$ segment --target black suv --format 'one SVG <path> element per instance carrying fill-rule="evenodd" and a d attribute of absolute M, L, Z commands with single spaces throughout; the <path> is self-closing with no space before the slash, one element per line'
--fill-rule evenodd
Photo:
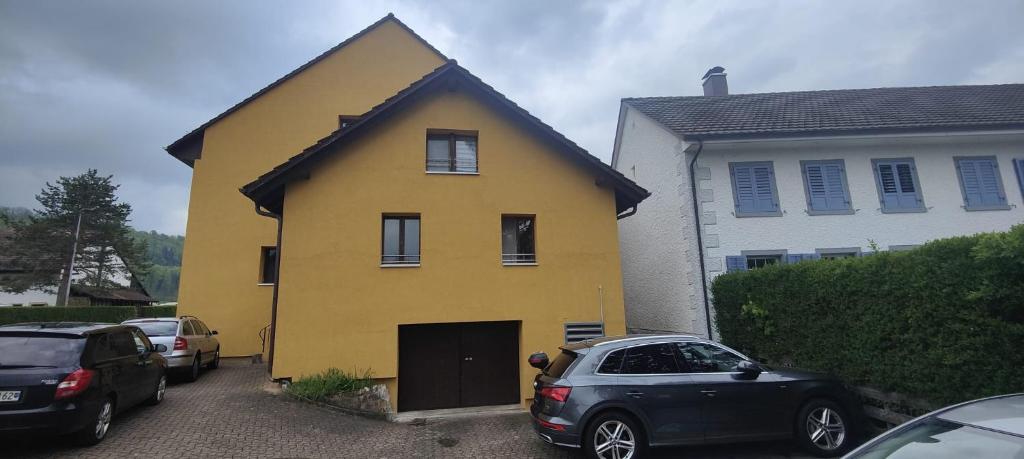
<path fill-rule="evenodd" d="M 531 410 L 535 430 L 547 442 L 570 447 L 582 447 L 590 457 L 633 459 L 640 457 L 648 446 L 679 445 L 794 438 L 811 453 L 820 456 L 838 456 L 852 448 L 861 408 L 856 400 L 839 381 L 826 375 L 764 366 L 721 344 L 688 335 L 661 335 L 604 338 L 569 344 L 551 362 L 543 352 L 530 356 L 530 364 L 544 370 L 535 379 L 535 395 Z"/>
<path fill-rule="evenodd" d="M 85 323 L 27 323 L 0 326 L 0 433 L 43 432 L 57 434 L 71 434 L 76 442 L 85 445 L 95 444 L 105 438 L 113 415 L 141 402 L 157 405 L 163 400 L 166 384 L 166 360 L 158 353 L 166 350 L 164 345 L 153 345 L 140 329 L 133 326 Z"/>

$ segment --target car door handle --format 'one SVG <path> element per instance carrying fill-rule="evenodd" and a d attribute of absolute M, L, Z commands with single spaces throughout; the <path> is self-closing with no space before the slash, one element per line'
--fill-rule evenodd
<path fill-rule="evenodd" d="M 643 392 L 635 391 L 630 391 L 625 394 L 633 398 L 642 398 L 643 394 Z"/>
<path fill-rule="evenodd" d="M 706 389 L 699 391 L 703 394 L 709 397 L 713 397 L 716 395 L 717 391 L 715 390 Z"/>

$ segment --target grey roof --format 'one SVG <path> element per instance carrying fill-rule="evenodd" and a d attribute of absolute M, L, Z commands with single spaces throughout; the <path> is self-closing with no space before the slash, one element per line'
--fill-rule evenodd
<path fill-rule="evenodd" d="M 733 138 L 832 135 L 872 133 L 1024 128 L 1024 84 L 948 86 L 834 90 L 705 96 L 626 98 L 623 103 L 633 107 L 685 138 Z"/>

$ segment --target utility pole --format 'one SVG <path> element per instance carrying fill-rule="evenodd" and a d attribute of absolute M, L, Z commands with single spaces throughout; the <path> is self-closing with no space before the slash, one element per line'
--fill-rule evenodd
<path fill-rule="evenodd" d="M 80 233 L 83 212 L 87 210 L 93 210 L 93 208 L 80 208 L 77 217 L 71 253 L 66 270 L 63 281 L 57 300 L 57 306 L 67 306 L 70 295 L 70 290 L 75 260 Z"/>

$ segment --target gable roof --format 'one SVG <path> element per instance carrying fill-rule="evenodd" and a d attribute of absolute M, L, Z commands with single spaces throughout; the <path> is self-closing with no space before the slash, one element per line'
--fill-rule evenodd
<path fill-rule="evenodd" d="M 789 137 L 962 130 L 1024 129 L 1024 84 L 994 85 L 913 87 L 835 90 L 706 96 L 626 98 L 621 103 L 635 108 L 684 138 L 718 139 L 772 137 Z"/>
<path fill-rule="evenodd" d="M 327 147 L 344 145 L 417 99 L 418 95 L 432 88 L 462 84 L 493 102 L 501 109 L 524 122 L 529 129 L 553 143 L 555 147 L 567 154 L 569 158 L 597 172 L 599 177 L 596 183 L 614 186 L 618 213 L 631 208 L 651 194 L 650 193 L 574 143 L 457 64 L 454 59 L 448 62 L 370 110 L 345 127 L 339 129 L 240 189 L 242 193 L 258 205 L 275 212 L 280 212 L 285 185 L 288 181 L 305 176 L 328 153 L 335 150 Z"/>
<path fill-rule="evenodd" d="M 173 156 L 191 167 L 194 165 L 194 161 L 202 147 L 203 136 L 205 129 L 276 87 L 336 52 L 387 22 L 391 22 L 403 28 L 422 44 L 443 59 L 448 60 L 445 56 L 391 13 L 387 15 L 364 29 L 263 88 L 183 136 L 166 147 L 165 150 Z"/>

